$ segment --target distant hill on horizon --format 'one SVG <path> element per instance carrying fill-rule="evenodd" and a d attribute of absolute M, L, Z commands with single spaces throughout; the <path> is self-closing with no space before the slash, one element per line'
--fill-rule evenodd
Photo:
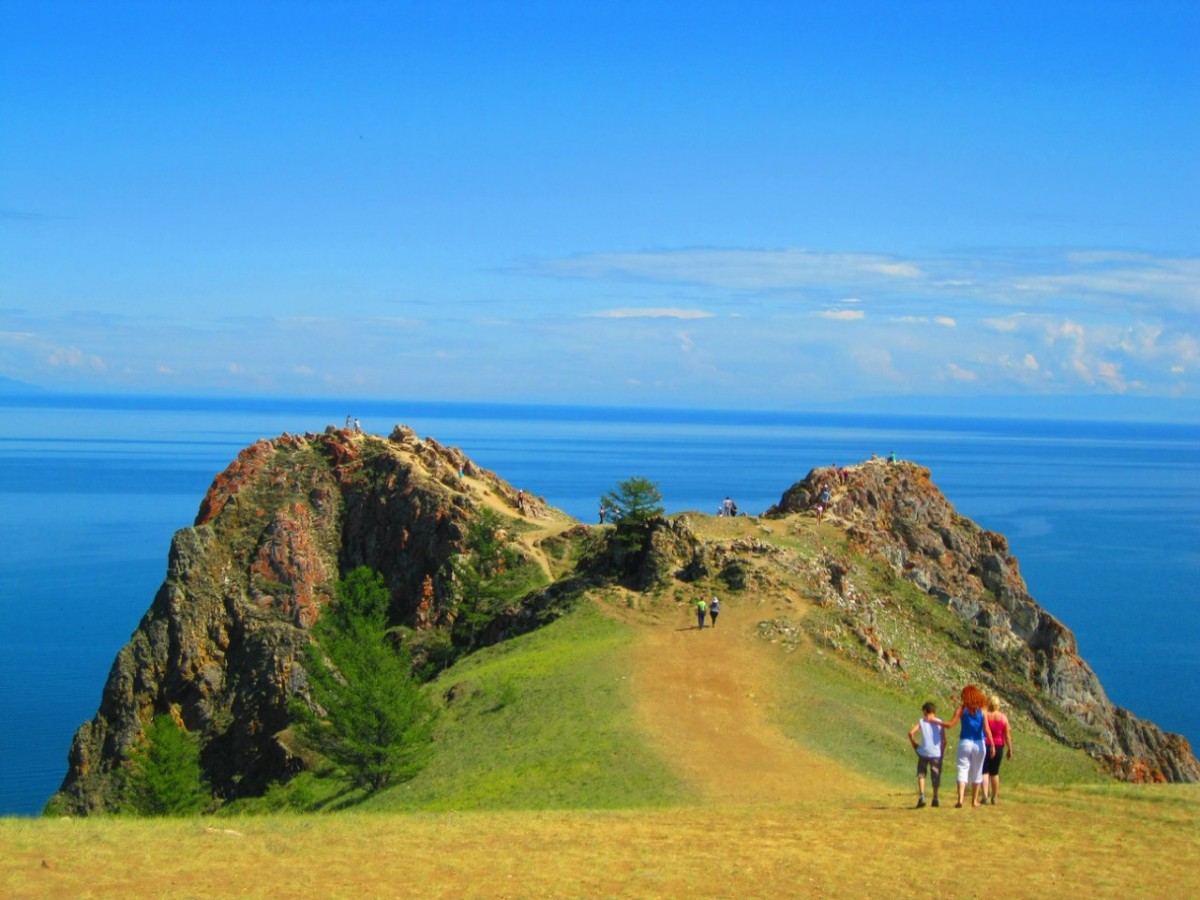
<path fill-rule="evenodd" d="M 46 392 L 44 388 L 15 379 L 3 376 L 0 376 L 0 394 L 26 394 L 33 393 L 38 394 Z"/>

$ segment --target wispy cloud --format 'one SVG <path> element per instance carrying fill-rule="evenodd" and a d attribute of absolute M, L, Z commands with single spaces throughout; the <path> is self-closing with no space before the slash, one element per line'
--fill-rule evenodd
<path fill-rule="evenodd" d="M 932 324 L 944 327 L 952 328 L 957 327 L 957 321 L 953 317 L 943 316 L 937 316 L 933 317 L 910 315 L 889 316 L 889 321 L 898 324 L 906 324 L 923 325 Z"/>
<path fill-rule="evenodd" d="M 164 307 L 147 316 L 39 315 L 17 309 L 6 315 L 0 338 L 0 373 L 33 383 L 100 389 L 174 390 L 184 388 L 381 394 L 394 396 L 527 397 L 564 402 L 601 398 L 632 402 L 738 404 L 748 395 L 781 399 L 891 393 L 1122 393 L 1186 397 L 1200 396 L 1200 329 L 1185 276 L 1193 262 L 1110 251 L 1041 252 L 995 251 L 968 256 L 916 259 L 873 254 L 729 250 L 578 257 L 529 269 L 538 276 L 642 279 L 633 290 L 599 283 L 539 285 L 557 302 L 550 312 L 541 300 L 499 307 L 482 303 L 421 318 L 375 315 L 204 318 Z M 1136 294 L 1137 284 L 1151 285 L 1149 294 Z"/>
<path fill-rule="evenodd" d="M 687 249 L 638 253 L 590 254 L 561 259 L 532 262 L 523 270 L 525 274 L 590 279 L 627 280 L 699 285 L 735 290 L 786 290 L 819 285 L 829 287 L 849 282 L 871 284 L 918 279 L 924 276 L 916 262 L 881 254 L 815 252 L 799 249 L 759 250 L 720 249 Z"/>
<path fill-rule="evenodd" d="M 947 319 L 958 317 L 958 308 L 1011 308 L 1040 311 L 1086 307 L 1148 311 L 1164 315 L 1193 315 L 1200 312 L 1200 258 L 1164 256 L 1102 249 L 1049 251 L 1016 249 L 916 258 L 874 253 L 828 252 L 799 249 L 687 249 L 622 253 L 599 253 L 530 262 L 519 272 L 532 276 L 699 287 L 732 303 L 754 295 L 790 303 L 809 301 L 826 304 L 838 297 L 865 304 L 954 305 L 955 313 L 924 311 L 918 314 Z"/>
<path fill-rule="evenodd" d="M 712 318 L 712 313 L 699 310 L 691 310 L 672 308 L 623 308 L 602 311 L 588 314 L 592 318 L 624 319 L 631 318 L 662 318 L 685 319 L 697 319 Z"/>
<path fill-rule="evenodd" d="M 98 355 L 87 353 L 77 347 L 56 347 L 46 356 L 46 362 L 50 367 L 73 369 L 87 369 L 97 372 L 104 372 L 107 367 L 103 360 Z"/>

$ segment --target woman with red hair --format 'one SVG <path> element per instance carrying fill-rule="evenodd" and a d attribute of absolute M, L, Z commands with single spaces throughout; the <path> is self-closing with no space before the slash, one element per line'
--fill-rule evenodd
<path fill-rule="evenodd" d="M 983 766 L 986 754 L 995 752 L 989 724 L 984 711 L 987 704 L 987 698 L 975 685 L 968 685 L 961 691 L 961 703 L 952 718 L 946 722 L 946 727 L 950 728 L 962 720 L 957 755 L 957 807 L 962 808 L 965 796 L 965 789 L 968 782 L 972 785 L 972 807 L 981 806 L 980 794 L 983 780 Z"/>

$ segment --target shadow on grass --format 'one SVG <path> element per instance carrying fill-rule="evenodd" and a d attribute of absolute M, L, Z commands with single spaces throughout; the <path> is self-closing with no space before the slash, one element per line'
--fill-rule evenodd
<path fill-rule="evenodd" d="M 371 796 L 372 792 L 360 789 L 347 785 L 335 793 L 314 802 L 305 809 L 310 812 L 341 811 L 362 803 Z"/>

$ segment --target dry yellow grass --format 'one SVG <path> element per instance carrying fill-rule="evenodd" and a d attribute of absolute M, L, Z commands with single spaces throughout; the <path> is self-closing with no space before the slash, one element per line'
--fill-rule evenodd
<path fill-rule="evenodd" d="M 884 892 L 891 896 L 1050 896 L 1068 889 L 1091 896 L 1196 896 L 1200 889 L 1197 866 L 1199 794 L 1191 788 L 1041 791 L 992 809 L 909 809 L 910 796 L 882 796 L 877 804 L 830 802 L 748 807 L 723 806 L 648 812 L 407 815 L 278 816 L 216 822 L 200 820 L 7 820 L 0 823 L 0 894 L 9 898 L 68 897 L 699 897 L 862 896 Z"/>

